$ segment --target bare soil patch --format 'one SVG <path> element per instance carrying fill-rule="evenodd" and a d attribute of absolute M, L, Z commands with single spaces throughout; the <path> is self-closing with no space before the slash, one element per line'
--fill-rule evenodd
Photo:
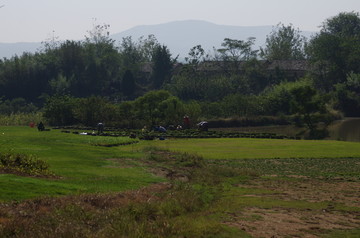
<path fill-rule="evenodd" d="M 303 177 L 299 177 L 296 179 L 291 179 L 287 180 L 279 179 L 262 179 L 252 180 L 247 183 L 247 185 L 242 184 L 241 187 L 256 188 L 261 188 L 275 192 L 268 195 L 261 195 L 264 196 L 268 196 L 285 200 L 303 200 L 311 202 L 318 202 L 329 201 L 343 204 L 349 206 L 360 207 L 360 181 L 331 180 L 322 180 Z"/>
<path fill-rule="evenodd" d="M 231 221 L 225 223 L 239 228 L 256 237 L 305 237 L 307 238 L 318 237 L 322 234 L 335 229 L 340 229 L 344 230 L 351 229 L 358 229 L 360 226 L 360 212 L 356 211 L 338 211 L 332 204 L 342 204 L 352 207 L 360 208 L 360 183 L 357 181 L 330 180 L 332 181 L 306 178 L 299 178 L 286 180 L 278 179 L 257 179 L 250 181 L 245 185 L 238 185 L 241 187 L 263 189 L 273 191 L 273 193 L 257 195 L 248 195 L 253 196 L 269 197 L 286 201 L 328 202 L 330 205 L 325 209 L 304 209 L 280 208 L 265 209 L 252 207 L 248 207 L 237 213 L 231 214 Z"/>
<path fill-rule="evenodd" d="M 245 231 L 254 237 L 270 237 L 274 238 L 281 237 L 294 237 L 313 238 L 318 237 L 323 233 L 335 229 L 357 229 L 360 225 L 360 221 L 356 214 L 346 214 L 334 212 L 325 212 L 319 213 L 314 211 L 291 209 L 269 209 L 249 208 L 233 217 L 233 221 L 225 223 L 226 224 L 237 227 Z"/>

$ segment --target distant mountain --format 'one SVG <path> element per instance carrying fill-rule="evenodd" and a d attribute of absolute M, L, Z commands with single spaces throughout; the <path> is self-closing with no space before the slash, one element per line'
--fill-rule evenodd
<path fill-rule="evenodd" d="M 160 43 L 166 45 L 170 50 L 173 56 L 179 55 L 179 59 L 183 59 L 187 56 L 189 51 L 192 47 L 200 44 L 206 52 L 212 52 L 213 47 L 220 48 L 224 38 L 228 38 L 241 40 L 245 40 L 250 37 L 254 37 L 257 38 L 253 49 L 257 49 L 265 44 L 266 36 L 271 33 L 273 26 L 253 26 L 249 27 L 243 26 L 237 26 L 219 25 L 204 21 L 196 20 L 187 20 L 185 21 L 177 21 L 155 25 L 147 25 L 137 26 L 125 31 L 111 35 L 111 38 L 120 42 L 123 37 L 132 36 L 133 41 L 137 41 L 142 36 L 146 37 L 151 34 L 155 35 L 155 36 Z M 40 43 L 24 43 L 6 44 L 0 43 L 0 58 L 5 57 L 9 57 L 15 54 L 20 54 L 24 51 L 33 52 L 40 46 Z M 304 36 L 308 37 L 314 32 L 301 32 Z"/>
<path fill-rule="evenodd" d="M 138 26 L 117 34 L 112 35 L 113 39 L 121 41 L 123 37 L 130 36 L 135 40 L 142 36 L 147 36 L 151 34 L 155 35 L 159 42 L 166 45 L 174 56 L 179 55 L 180 59 L 187 56 L 189 51 L 192 47 L 200 44 L 206 52 L 212 51 L 213 47 L 220 48 L 222 41 L 226 38 L 245 40 L 250 37 L 256 37 L 256 47 L 265 43 L 266 35 L 272 31 L 272 26 L 264 26 L 248 27 L 234 26 L 218 25 L 204 21 L 192 20 L 188 20 L 186 21 L 178 21 L 156 25 L 148 25 Z"/>
<path fill-rule="evenodd" d="M 20 56 L 21 55 L 25 52 L 29 52 L 33 53 L 37 51 L 41 47 L 41 43 L 31 42 L 21 42 L 17 43 L 0 43 L 0 59 L 5 58 L 3 57 L 10 58 L 16 55 Z"/>

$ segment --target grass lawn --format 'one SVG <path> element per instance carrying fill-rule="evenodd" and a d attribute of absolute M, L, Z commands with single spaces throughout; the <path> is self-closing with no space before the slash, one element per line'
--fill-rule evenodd
<path fill-rule="evenodd" d="M 50 163 L 50 168 L 56 175 L 61 177 L 61 179 L 47 179 L 23 177 L 12 175 L 0 174 L 0 200 L 18 200 L 41 196 L 48 196 L 74 194 L 88 192 L 94 193 L 134 189 L 164 180 L 147 172 L 142 167 L 126 168 L 111 166 L 112 162 L 107 160 L 113 158 L 135 158 L 142 155 L 139 153 L 132 153 L 132 151 L 122 151 L 120 147 L 110 147 L 96 146 L 96 144 L 114 144 L 131 141 L 133 139 L 125 138 L 112 138 L 62 133 L 57 130 L 43 132 L 39 132 L 35 129 L 27 127 L 0 127 L 0 152 L 10 152 L 36 155 L 40 159 Z M 127 147 L 131 148 L 131 144 Z"/>
<path fill-rule="evenodd" d="M 356 142 L 330 141 L 297 140 L 277 139 L 260 139 L 238 138 L 222 138 L 218 139 L 172 139 L 161 141 L 157 141 L 140 143 L 137 147 L 141 147 L 145 145 L 150 145 L 174 151 L 183 152 L 194 153 L 202 156 L 206 159 L 254 159 L 277 158 L 360 158 L 360 144 Z"/>
<path fill-rule="evenodd" d="M 193 153 L 203 156 L 205 159 L 220 160 L 280 158 L 360 158 L 360 144 L 353 142 L 331 141 L 316 141 L 294 140 L 232 138 L 220 139 L 183 139 L 159 141 L 140 141 L 139 143 L 125 146 L 109 147 L 95 146 L 99 144 L 117 144 L 134 140 L 122 137 L 107 137 L 80 135 L 69 133 L 61 133 L 57 130 L 46 132 L 39 132 L 35 129 L 27 127 L 0 127 L 0 151 L 5 152 L 11 151 L 17 153 L 33 154 L 46 161 L 50 164 L 50 169 L 63 179 L 53 180 L 20 177 L 13 175 L 0 175 L 0 181 L 1 189 L 0 200 L 11 200 L 22 199 L 40 196 L 48 196 L 90 192 L 92 193 L 135 189 L 145 185 L 163 180 L 148 173 L 140 166 L 126 167 L 112 166 L 111 158 L 141 158 L 143 147 L 154 146 L 173 151 Z"/>

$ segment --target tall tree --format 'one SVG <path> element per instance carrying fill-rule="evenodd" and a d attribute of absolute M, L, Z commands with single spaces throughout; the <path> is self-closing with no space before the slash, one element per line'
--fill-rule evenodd
<path fill-rule="evenodd" d="M 193 66 L 197 67 L 200 63 L 205 61 L 205 59 L 207 56 L 205 55 L 205 51 L 202 47 L 201 45 L 197 45 L 193 47 L 189 50 L 188 57 L 185 57 L 185 60 L 192 66 Z"/>
<path fill-rule="evenodd" d="M 110 30 L 109 32 L 110 25 L 106 24 L 102 24 L 102 25 L 96 23 L 96 19 L 94 19 L 93 27 L 92 29 L 88 31 L 88 35 L 85 36 L 86 43 L 87 42 L 89 42 L 97 44 L 99 43 L 110 42 L 115 42 L 109 37 L 110 33 Z"/>
<path fill-rule="evenodd" d="M 154 35 L 150 34 L 152 35 L 148 35 L 146 39 L 144 36 L 143 36 L 139 38 L 138 43 L 138 49 L 141 56 L 141 61 L 144 62 L 151 62 L 152 56 L 154 51 L 160 44 Z"/>
<path fill-rule="evenodd" d="M 128 69 L 133 71 L 137 71 L 140 62 L 142 62 L 142 53 L 140 52 L 138 44 L 133 40 L 131 36 L 129 36 L 123 38 L 119 48 L 122 60 L 122 65 L 126 70 Z"/>
<path fill-rule="evenodd" d="M 256 58 L 258 50 L 252 50 L 252 46 L 254 45 L 255 39 L 254 37 L 249 37 L 246 41 L 227 38 L 225 38 L 221 46 L 224 47 L 216 50 L 218 54 L 215 57 L 215 61 L 218 61 L 220 65 L 219 65 L 223 70 L 229 74 L 239 71 L 240 69 L 241 62 L 250 60 L 251 59 Z"/>
<path fill-rule="evenodd" d="M 308 51 L 310 58 L 317 67 L 318 80 L 317 81 L 318 86 L 326 90 L 331 90 L 336 83 L 342 83 L 346 81 L 347 75 L 351 72 L 360 73 L 360 18 L 359 13 L 353 12 L 344 12 L 328 19 L 323 23 L 321 31 L 316 36 L 312 38 L 309 44 Z"/>
<path fill-rule="evenodd" d="M 118 49 L 115 45 L 115 41 L 109 37 L 109 25 L 95 25 L 92 31 L 89 31 L 89 35 L 86 39 L 84 45 L 84 57 L 86 66 L 81 80 L 77 80 L 77 96 L 82 96 L 97 95 L 108 96 L 110 86 L 115 83 L 112 81 L 120 80 L 120 56 Z"/>
<path fill-rule="evenodd" d="M 339 84 L 335 85 L 335 96 L 337 100 L 336 99 L 335 109 L 339 109 L 343 112 L 345 116 L 350 117 L 360 117 L 360 74 L 350 73 L 347 78 L 346 82 L 342 84 Z"/>
<path fill-rule="evenodd" d="M 323 23 L 321 33 L 325 33 L 346 37 L 352 37 L 360 34 L 360 22 L 359 13 L 357 12 L 342 12 L 335 16 L 328 19 Z"/>
<path fill-rule="evenodd" d="M 134 77 L 131 71 L 127 69 L 123 77 L 122 82 L 122 88 L 123 94 L 128 98 L 126 99 L 132 98 L 134 97 L 135 87 L 136 86 Z"/>
<path fill-rule="evenodd" d="M 158 89 L 161 88 L 164 83 L 169 81 L 170 78 L 174 60 L 171 58 L 171 54 L 168 48 L 164 45 L 160 45 L 155 48 L 155 49 L 152 56 L 153 70 L 152 76 L 153 84 L 154 88 Z"/>
<path fill-rule="evenodd" d="M 222 42 L 221 46 L 224 47 L 217 50 L 221 55 L 224 60 L 237 61 L 244 60 L 248 60 L 251 58 L 255 57 L 257 53 L 257 51 L 252 50 L 252 46 L 255 41 L 255 37 L 251 37 L 246 40 L 248 41 L 231 39 L 229 38 L 225 38 L 223 44 Z"/>
<path fill-rule="evenodd" d="M 294 29 L 291 24 L 287 26 L 283 25 L 284 24 L 279 23 L 266 38 L 266 44 L 265 48 L 261 48 L 260 56 L 265 59 L 270 60 L 297 60 L 305 58 L 305 54 L 304 50 L 306 43 L 306 38 L 302 35 L 298 29 Z"/>

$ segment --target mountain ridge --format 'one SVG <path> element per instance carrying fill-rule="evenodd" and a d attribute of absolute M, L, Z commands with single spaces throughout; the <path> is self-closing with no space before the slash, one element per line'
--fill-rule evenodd
<path fill-rule="evenodd" d="M 166 45 L 169 49 L 173 56 L 179 55 L 180 60 L 181 59 L 185 58 L 191 48 L 197 45 L 201 45 L 206 52 L 211 52 L 214 47 L 219 48 L 224 39 L 228 38 L 241 40 L 245 40 L 250 37 L 256 37 L 254 49 L 258 49 L 260 47 L 265 45 L 266 36 L 270 34 L 274 27 L 270 25 L 264 26 L 246 26 L 220 25 L 206 21 L 200 20 L 183 20 L 181 21 L 174 21 L 165 23 L 150 25 L 142 25 L 136 26 L 118 33 L 111 34 L 110 37 L 120 44 L 123 37 L 131 36 L 134 41 L 136 41 L 142 36 L 154 35 L 160 43 Z M 5 58 L 3 57 L 9 58 L 15 55 L 20 55 L 24 52 L 34 53 L 41 47 L 41 43 L 37 42 L 19 42 L 17 43 L 0 43 L 0 59 Z M 303 31 L 301 34 L 309 38 L 314 32 Z"/>
<path fill-rule="evenodd" d="M 145 25 L 137 26 L 128 30 L 112 35 L 113 38 L 119 41 L 124 37 L 131 36 L 135 40 L 142 36 L 146 36 L 150 34 L 153 34 L 161 44 L 165 44 L 173 55 L 180 55 L 180 59 L 186 57 L 190 49 L 194 46 L 201 45 L 206 52 L 212 51 L 213 47 L 217 48 L 221 47 L 221 44 L 225 38 L 230 38 L 234 39 L 245 40 L 250 37 L 256 37 L 254 48 L 257 48 L 265 43 L 266 36 L 270 33 L 273 27 L 271 26 L 239 26 L 219 25 L 205 21 L 197 20 L 187 20 L 185 21 L 176 21 L 163 24 L 151 25 Z"/>

